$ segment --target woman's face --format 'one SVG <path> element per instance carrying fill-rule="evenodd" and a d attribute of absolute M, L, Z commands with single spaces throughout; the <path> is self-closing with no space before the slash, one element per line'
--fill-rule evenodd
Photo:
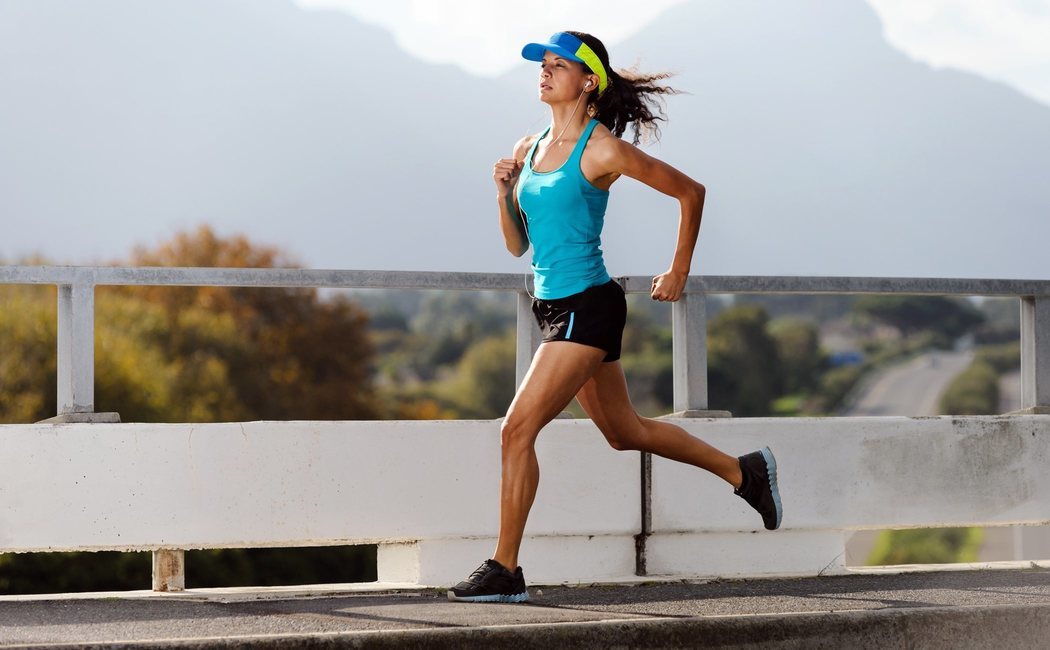
<path fill-rule="evenodd" d="M 560 57 L 548 51 L 541 62 L 541 69 L 539 81 L 539 96 L 541 100 L 548 103 L 562 101 L 574 101 L 578 99 L 590 75 L 586 74 L 581 63 Z"/>

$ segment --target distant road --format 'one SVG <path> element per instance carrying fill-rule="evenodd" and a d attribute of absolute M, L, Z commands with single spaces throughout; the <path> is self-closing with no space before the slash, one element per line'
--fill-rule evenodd
<path fill-rule="evenodd" d="M 861 388 L 861 394 L 842 414 L 849 416 L 918 416 L 939 415 L 939 398 L 953 378 L 968 366 L 973 357 L 972 352 L 936 351 L 921 355 L 907 362 L 889 367 L 870 378 Z"/>

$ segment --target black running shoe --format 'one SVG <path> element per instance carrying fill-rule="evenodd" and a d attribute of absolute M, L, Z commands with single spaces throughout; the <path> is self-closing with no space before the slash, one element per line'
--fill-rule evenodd
<path fill-rule="evenodd" d="M 765 528 L 771 530 L 779 528 L 781 524 L 783 511 L 777 481 L 777 468 L 775 459 L 769 447 L 765 447 L 760 450 L 745 455 L 738 458 L 743 477 L 742 486 L 733 492 L 743 498 L 757 511 L 761 514 Z"/>
<path fill-rule="evenodd" d="M 464 581 L 459 583 L 447 592 L 449 601 L 518 603 L 528 601 L 529 597 L 521 567 L 512 573 L 495 560 L 488 559 Z"/>

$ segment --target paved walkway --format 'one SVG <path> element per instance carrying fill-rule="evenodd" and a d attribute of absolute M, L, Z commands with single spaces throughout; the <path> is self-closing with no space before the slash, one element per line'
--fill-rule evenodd
<path fill-rule="evenodd" d="M 766 647 L 995 647 L 1021 647 L 1035 638 L 1050 639 L 1050 563 L 1029 568 L 903 573 L 880 572 L 811 578 L 606 586 L 534 588 L 531 605 L 476 605 L 447 602 L 443 592 L 422 589 L 392 590 L 382 593 L 355 592 L 362 587 L 326 585 L 314 588 L 193 590 L 179 594 L 128 592 L 92 596 L 0 597 L 0 648 L 69 644 L 87 648 L 99 643 L 116 647 L 451 647 L 480 643 L 519 647 L 601 646 L 642 647 L 741 647 L 760 642 Z"/>

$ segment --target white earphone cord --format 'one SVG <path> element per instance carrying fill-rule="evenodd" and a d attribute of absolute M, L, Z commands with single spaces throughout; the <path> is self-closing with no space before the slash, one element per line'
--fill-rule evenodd
<path fill-rule="evenodd" d="M 557 138 L 548 145 L 547 152 L 561 139 L 578 109 L 580 100 L 591 82 L 589 80 L 579 95 L 573 111 L 570 115 L 565 126 Z M 534 300 L 537 298 L 529 291 L 528 284 L 528 278 L 526 274 L 523 279 L 526 293 Z M 526 237 L 529 238 L 527 221 L 527 217 L 522 210 L 523 217 L 525 217 L 522 221 L 526 231 Z M 534 169 L 537 162 L 534 157 L 532 161 L 532 165 Z"/>
<path fill-rule="evenodd" d="M 554 145 L 558 143 L 571 123 L 571 121 L 578 109 L 580 101 L 583 95 L 586 91 L 586 85 L 579 95 L 573 111 L 567 121 L 561 132 L 556 139 L 552 141 L 548 147 L 547 151 L 549 151 Z M 537 167 L 535 157 L 533 160 L 533 168 Z"/>

